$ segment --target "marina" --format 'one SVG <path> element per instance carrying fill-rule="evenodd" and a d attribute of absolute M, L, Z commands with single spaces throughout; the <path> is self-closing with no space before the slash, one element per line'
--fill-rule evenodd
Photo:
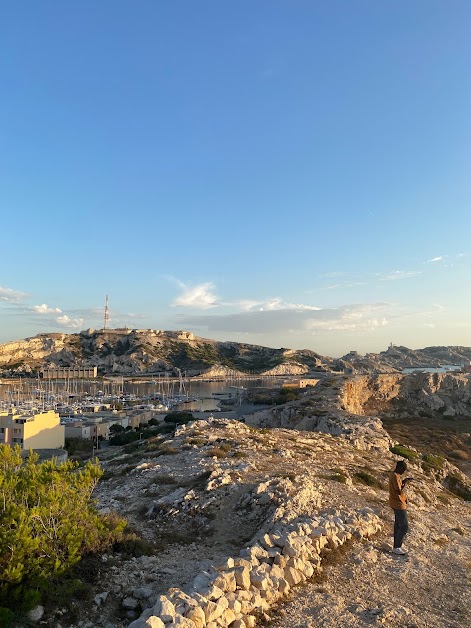
<path fill-rule="evenodd" d="M 2 380 L 0 390 L 0 411 L 12 409 L 19 411 L 42 411 L 53 410 L 64 416 L 95 412 L 101 410 L 121 410 L 132 407 L 162 413 L 172 410 L 205 411 L 219 411 L 221 402 L 228 401 L 234 404 L 240 403 L 246 389 L 259 387 L 270 388 L 282 386 L 281 378 L 267 377 L 261 378 L 249 377 L 245 379 L 194 380 L 179 378 L 162 378 L 147 380 L 119 378 L 96 380 L 73 379 L 61 380 L 24 378 L 8 380 Z"/>

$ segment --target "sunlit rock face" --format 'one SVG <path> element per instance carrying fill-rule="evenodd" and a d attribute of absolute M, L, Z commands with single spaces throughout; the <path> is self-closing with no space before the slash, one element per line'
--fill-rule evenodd
<path fill-rule="evenodd" d="M 471 380 L 466 374 L 456 373 L 418 373 L 407 375 L 385 375 L 352 377 L 344 386 L 343 403 L 344 407 L 351 412 L 359 415 L 388 413 L 389 414 L 408 414 L 412 411 L 437 412 L 450 417 L 457 415 L 471 416 Z"/>
<path fill-rule="evenodd" d="M 99 374 L 142 374 L 149 373 L 184 372 L 186 376 L 205 375 L 209 377 L 235 377 L 247 374 L 270 375 L 303 375 L 315 369 L 328 371 L 335 362 L 330 358 L 324 358 L 313 351 L 303 350 L 277 349 L 242 343 L 216 341 L 195 336 L 189 332 L 174 331 L 117 329 L 101 330 L 90 329 L 76 334 L 41 334 L 37 336 L 0 345 L 0 370 L 16 373 L 23 373 L 45 367 L 76 367 L 97 366 Z"/>

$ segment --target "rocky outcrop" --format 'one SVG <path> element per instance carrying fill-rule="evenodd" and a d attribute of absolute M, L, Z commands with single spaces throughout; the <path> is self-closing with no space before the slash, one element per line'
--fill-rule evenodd
<path fill-rule="evenodd" d="M 301 375 L 305 374 L 309 372 L 309 368 L 305 365 L 300 364 L 296 363 L 289 362 L 284 364 L 281 364 L 273 368 L 262 373 L 263 376 L 274 376 L 287 375 L 285 376 Z"/>
<path fill-rule="evenodd" d="M 7 368 L 14 370 L 22 370 L 21 367 L 29 366 L 31 368 L 48 361 L 51 355 L 57 355 L 59 361 L 62 356 L 62 353 L 66 347 L 67 334 L 41 334 L 35 337 L 10 342 L 0 345 L 0 367 Z"/>
<path fill-rule="evenodd" d="M 237 371 L 221 364 L 215 365 L 210 368 L 204 372 L 204 378 L 216 378 L 220 377 L 227 378 L 235 378 L 240 377 L 244 375 L 244 373 L 240 371 Z"/>
<path fill-rule="evenodd" d="M 468 375 L 455 373 L 418 373 L 407 375 L 392 375 L 358 376 L 346 381 L 343 388 L 342 403 L 347 410 L 358 415 L 379 414 L 410 415 L 418 412 L 424 415 L 436 413 L 446 417 L 460 416 L 471 416 L 471 380 Z"/>
<path fill-rule="evenodd" d="M 254 413 L 245 417 L 245 421 L 249 425 L 260 428 L 281 428 L 323 433 L 342 438 L 361 450 L 376 449 L 386 451 L 390 448 L 391 441 L 380 420 L 377 416 L 367 415 L 363 412 L 352 411 L 351 406 L 355 410 L 362 410 L 363 406 L 358 402 L 347 407 L 344 400 L 345 394 L 344 390 L 349 385 L 350 377 L 339 377 L 332 379 L 321 379 L 314 388 L 307 389 L 301 399 L 279 406 L 270 407 Z M 362 400 L 368 398 L 368 385 L 364 383 L 365 390 L 358 385 Z"/>

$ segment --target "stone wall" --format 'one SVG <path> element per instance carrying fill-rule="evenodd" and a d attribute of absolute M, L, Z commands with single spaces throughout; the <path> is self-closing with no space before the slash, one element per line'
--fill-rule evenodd
<path fill-rule="evenodd" d="M 356 511 L 327 510 L 311 516 L 298 514 L 314 511 L 319 503 L 319 496 L 308 483 L 305 488 L 287 499 L 273 512 L 249 545 L 235 557 L 231 557 L 200 572 L 186 591 L 174 587 L 164 595 L 159 595 L 153 606 L 143 612 L 139 618 L 130 624 L 128 628 L 162 628 L 166 626 L 180 626 L 190 628 L 247 628 L 255 626 L 258 618 L 272 606 L 286 596 L 292 587 L 304 583 L 322 570 L 322 557 L 325 553 L 335 549 L 352 539 L 370 537 L 381 529 L 379 517 L 369 508 Z M 265 483 L 258 486 L 246 499 L 263 500 L 271 490 Z M 132 597 L 124 600 L 124 605 L 130 608 L 136 608 L 141 591 L 135 591 Z"/>

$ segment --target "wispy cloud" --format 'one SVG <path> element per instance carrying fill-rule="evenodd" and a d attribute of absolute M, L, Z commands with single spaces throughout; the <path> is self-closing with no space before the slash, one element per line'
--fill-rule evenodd
<path fill-rule="evenodd" d="M 18 303 L 26 297 L 26 293 L 16 290 L 11 289 L 6 287 L 0 286 L 0 301 L 11 303 Z"/>
<path fill-rule="evenodd" d="M 442 256 L 437 256 L 426 261 L 427 264 L 440 262 L 444 261 L 444 260 L 446 256 L 440 255 Z"/>
<path fill-rule="evenodd" d="M 327 286 L 326 287 L 327 290 L 346 289 L 359 286 L 366 285 L 366 284 L 367 283 L 358 281 L 354 282 L 349 282 L 345 281 L 347 282 L 342 282 L 334 284 Z"/>
<path fill-rule="evenodd" d="M 307 311 L 320 310 L 321 308 L 314 306 L 299 304 L 294 304 L 286 302 L 279 298 L 275 298 L 268 301 L 255 303 L 251 306 L 251 310 L 267 311 L 282 310 L 286 310 Z"/>
<path fill-rule="evenodd" d="M 394 281 L 398 280 L 407 279 L 418 275 L 422 273 L 422 271 L 412 271 L 398 270 L 392 272 L 381 275 L 379 277 L 381 281 Z"/>
<path fill-rule="evenodd" d="M 251 333 L 258 334 L 282 333 L 288 330 L 292 333 L 349 331 L 372 330 L 387 325 L 387 304 L 355 304 L 329 309 L 323 309 L 310 306 L 302 308 L 297 307 L 274 309 L 261 309 L 230 314 L 191 316 L 179 317 L 179 323 L 195 328 L 203 328 L 211 332 Z"/>

